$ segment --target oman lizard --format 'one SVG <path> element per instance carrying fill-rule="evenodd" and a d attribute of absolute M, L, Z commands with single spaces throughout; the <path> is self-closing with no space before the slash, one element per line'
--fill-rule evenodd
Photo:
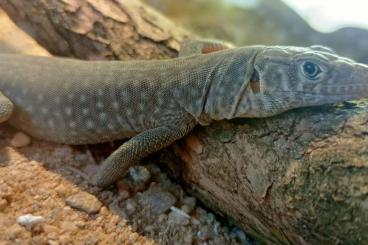
<path fill-rule="evenodd" d="M 368 66 L 340 56 L 328 48 L 320 46 L 305 47 L 273 46 L 252 46 L 237 48 L 228 48 L 224 45 L 203 41 L 192 41 L 183 46 L 180 57 L 166 60 L 136 61 L 84 61 L 75 59 L 26 56 L 11 54 L 0 54 L 0 122 L 8 121 L 12 125 L 34 137 L 50 141 L 68 144 L 84 144 L 99 143 L 118 139 L 129 138 L 103 162 L 92 182 L 97 186 L 106 187 L 125 175 L 129 167 L 144 157 L 165 147 L 184 136 L 197 124 L 207 125 L 213 120 L 230 119 L 240 117 L 268 117 L 293 108 L 334 103 L 346 100 L 362 98 L 368 96 Z"/>

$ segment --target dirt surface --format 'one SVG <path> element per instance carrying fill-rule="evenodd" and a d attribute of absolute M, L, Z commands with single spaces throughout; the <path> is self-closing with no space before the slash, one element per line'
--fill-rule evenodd
<path fill-rule="evenodd" d="M 101 147 L 105 151 L 112 147 L 104 145 L 98 146 L 73 148 L 69 146 L 34 140 L 29 145 L 22 147 L 12 147 L 20 133 L 9 127 L 2 125 L 0 129 L 0 136 L 0 244 L 140 244 L 249 244 L 251 240 L 239 229 L 222 225 L 216 218 L 214 214 L 208 212 L 197 204 L 195 198 L 186 195 L 180 186 L 172 182 L 156 165 L 149 163 L 143 166 L 133 168 L 127 177 L 108 190 L 99 189 L 87 183 L 88 176 L 96 172 L 95 158 L 91 152 L 101 156 Z"/>
<path fill-rule="evenodd" d="M 19 149 L 11 147 L 9 143 L 14 132 L 10 129 L 4 129 L 3 125 L 0 132 L 2 137 L 1 142 L 0 195 L 0 244 L 117 244 L 156 244 L 153 240 L 134 232 L 125 220 L 116 215 L 98 201 L 95 197 L 88 194 L 83 190 L 83 186 L 77 186 L 57 173 L 61 172 L 71 179 L 78 179 L 68 168 L 80 163 L 74 159 L 88 160 L 88 156 L 69 147 L 34 141 L 32 145 Z M 73 195 L 83 193 L 88 196 L 81 196 L 81 200 L 90 197 L 95 200 L 86 204 L 84 208 L 76 209 L 67 204 L 66 200 Z M 44 221 L 39 223 L 21 226 L 17 220 L 20 216 L 28 214 L 44 217 Z M 88 208 L 96 204 L 98 208 L 89 213 Z M 54 171 L 47 171 L 44 167 L 51 167 Z M 62 166 L 65 162 L 70 163 Z"/>

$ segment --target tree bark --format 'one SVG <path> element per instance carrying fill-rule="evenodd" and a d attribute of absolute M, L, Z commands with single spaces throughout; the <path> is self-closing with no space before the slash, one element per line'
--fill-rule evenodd
<path fill-rule="evenodd" d="M 338 243 L 360 244 L 368 239 L 368 102 L 362 101 L 353 103 L 346 103 L 338 107 L 322 107 L 298 109 L 275 117 L 264 119 L 239 119 L 214 123 L 208 127 L 197 127 L 191 134 L 160 154 L 160 158 L 172 171 L 175 176 L 182 180 L 189 190 L 207 205 L 230 217 L 248 232 L 262 241 L 280 244 L 334 244 Z M 22 27 L 53 54 L 88 59 L 145 59 L 173 57 L 177 55 L 179 43 L 186 34 L 166 19 L 137 1 L 105 0 L 1 0 L 0 4 L 18 25 Z"/>

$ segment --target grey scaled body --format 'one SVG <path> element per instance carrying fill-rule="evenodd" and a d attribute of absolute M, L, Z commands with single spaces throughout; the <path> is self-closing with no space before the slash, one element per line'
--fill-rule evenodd
<path fill-rule="evenodd" d="M 223 46 L 204 42 L 188 43 L 182 51 L 185 56 L 170 60 L 152 61 L 84 61 L 61 58 L 50 58 L 5 54 L 0 54 L 0 122 L 7 121 L 12 125 L 37 138 L 68 144 L 85 144 L 106 142 L 118 139 L 130 138 L 105 160 L 93 181 L 96 185 L 104 187 L 112 183 L 125 174 L 128 168 L 142 158 L 168 145 L 187 134 L 197 123 L 208 124 L 213 120 L 229 119 L 237 117 L 264 117 L 271 116 L 296 107 L 333 103 L 367 96 L 368 86 L 368 67 L 337 55 L 326 48 L 317 46 L 308 48 L 255 46 L 227 49 Z M 210 50 L 208 54 L 200 54 L 204 50 Z"/>

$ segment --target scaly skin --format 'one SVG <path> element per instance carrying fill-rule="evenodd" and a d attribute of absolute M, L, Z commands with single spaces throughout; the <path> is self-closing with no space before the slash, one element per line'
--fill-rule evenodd
<path fill-rule="evenodd" d="M 214 120 L 229 119 L 237 117 L 265 117 L 274 115 L 293 108 L 332 103 L 368 96 L 368 67 L 337 55 L 329 49 L 318 46 L 306 48 L 252 46 L 248 47 L 228 49 L 223 45 L 213 45 L 207 42 L 192 42 L 183 48 L 183 56 L 175 59 L 159 61 L 84 61 L 61 58 L 50 58 L 4 54 L 0 56 L 0 122 L 7 121 L 12 125 L 37 138 L 68 144 L 84 144 L 105 142 L 117 139 L 130 138 L 103 162 L 101 168 L 93 180 L 94 184 L 103 187 L 108 186 L 124 175 L 130 166 L 149 154 L 165 147 L 185 135 L 198 123 L 205 125 Z"/>

